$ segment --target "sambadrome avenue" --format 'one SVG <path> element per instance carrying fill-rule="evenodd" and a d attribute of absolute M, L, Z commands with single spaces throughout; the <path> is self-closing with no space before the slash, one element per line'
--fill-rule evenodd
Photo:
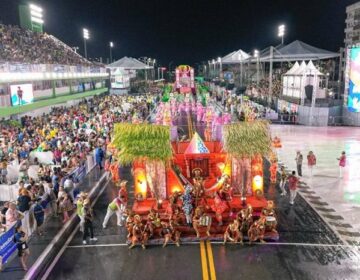
<path fill-rule="evenodd" d="M 55 1 L 41 0 L 0 0 L 0 280 L 243 280 L 360 280 L 360 3 L 356 0 L 268 0 L 238 1 L 92 0 Z"/>

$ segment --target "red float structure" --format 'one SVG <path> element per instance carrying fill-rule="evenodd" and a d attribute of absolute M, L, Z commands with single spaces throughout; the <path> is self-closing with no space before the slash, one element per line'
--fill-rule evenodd
<path fill-rule="evenodd" d="M 184 141 L 170 141 L 170 127 L 150 124 L 133 124 L 119 130 L 118 147 L 125 151 L 119 153 L 120 161 L 122 156 L 127 159 L 131 158 L 134 183 L 135 200 L 128 218 L 129 241 L 133 245 L 142 244 L 144 248 L 148 244 L 173 242 L 178 245 L 183 241 L 194 241 L 205 238 L 212 240 L 240 243 L 244 240 L 254 241 L 277 240 L 279 236 L 276 230 L 276 218 L 273 202 L 265 199 L 264 190 L 263 154 L 254 154 L 255 149 L 250 145 L 258 145 L 250 143 L 248 155 L 234 149 L 231 141 L 235 141 L 237 146 L 241 145 L 238 141 L 234 132 L 240 129 L 249 129 L 254 126 L 235 127 L 231 124 L 224 128 L 224 141 L 204 141 L 201 135 L 204 131 L 196 131 L 189 127 L 189 139 Z M 165 151 L 161 154 L 167 154 L 166 160 L 158 160 L 151 154 L 156 148 L 151 141 L 159 141 L 160 134 L 164 138 L 158 147 L 168 149 L 169 154 Z M 264 151 L 271 151 L 271 142 L 265 127 L 262 145 L 266 144 Z M 184 119 L 191 125 L 192 119 L 191 112 L 187 112 Z M 133 137 L 134 141 L 128 144 L 124 143 Z M 138 132 L 131 134 L 133 125 Z M 124 155 L 132 151 L 136 156 Z M 140 131 L 144 131 L 143 137 Z"/>

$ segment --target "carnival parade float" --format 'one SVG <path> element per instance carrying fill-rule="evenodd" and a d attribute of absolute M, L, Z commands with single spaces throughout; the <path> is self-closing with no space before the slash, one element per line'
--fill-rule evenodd
<path fill-rule="evenodd" d="M 264 184 L 263 159 L 271 154 L 271 140 L 267 123 L 263 121 L 240 122 L 232 123 L 230 115 L 217 112 L 215 104 L 212 104 L 208 95 L 201 86 L 196 85 L 196 96 L 194 94 L 191 85 L 177 92 L 178 81 L 164 93 L 163 102 L 158 106 L 151 123 L 135 124 L 115 124 L 113 145 L 117 150 L 117 160 L 122 165 L 132 165 L 135 199 L 127 218 L 128 239 L 132 247 L 136 245 L 163 244 L 174 243 L 179 246 L 183 242 L 189 242 L 205 239 L 237 243 L 242 243 L 245 239 L 250 242 L 270 240 L 278 240 L 279 236 L 276 227 L 277 222 L 273 202 L 264 198 Z"/>

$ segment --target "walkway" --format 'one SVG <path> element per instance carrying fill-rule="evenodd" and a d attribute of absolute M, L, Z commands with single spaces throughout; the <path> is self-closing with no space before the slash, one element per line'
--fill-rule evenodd
<path fill-rule="evenodd" d="M 45 234 L 42 236 L 37 236 L 35 233 L 31 238 L 29 243 L 30 253 L 31 253 L 28 262 L 28 269 L 34 264 L 36 260 L 41 254 L 54 237 L 59 231 L 63 225 L 61 221 L 63 217 L 51 217 L 45 222 L 44 227 Z M 13 280 L 18 279 L 23 279 L 25 273 L 22 268 L 19 258 L 17 256 L 8 263 L 0 274 L 0 279 L 9 279 Z M 84 191 L 89 191 L 95 184 L 102 174 L 98 169 L 94 168 L 84 179 L 83 183 L 80 185 L 80 189 Z M 17 251 L 14 253 L 17 254 Z"/>
<path fill-rule="evenodd" d="M 360 128 L 348 127 L 315 127 L 271 125 L 272 137 L 277 136 L 281 138 L 283 147 L 278 152 L 279 158 L 290 170 L 296 170 L 295 158 L 296 150 L 301 150 L 304 157 L 303 176 L 301 180 L 308 184 L 311 189 L 308 193 L 320 210 L 324 208 L 321 213 L 338 232 L 343 236 L 345 240 L 354 241 L 360 241 L 360 145 Z M 314 170 L 312 179 L 307 168 L 306 154 L 311 150 L 314 152 L 317 158 L 317 164 Z M 337 159 L 340 155 L 341 151 L 346 151 L 347 157 L 347 165 L 343 179 L 339 178 L 338 162 Z"/>

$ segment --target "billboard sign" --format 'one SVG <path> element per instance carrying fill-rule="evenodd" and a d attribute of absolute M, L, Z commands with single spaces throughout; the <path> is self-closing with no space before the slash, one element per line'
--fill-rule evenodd
<path fill-rule="evenodd" d="M 349 111 L 352 112 L 360 112 L 360 47 L 350 48 L 349 67 L 348 92 L 348 97 L 347 106 Z"/>
<path fill-rule="evenodd" d="M 11 96 L 11 100 L 12 106 L 16 106 L 29 104 L 34 102 L 33 89 L 32 84 L 21 84 L 19 85 L 12 85 L 10 86 Z"/>

